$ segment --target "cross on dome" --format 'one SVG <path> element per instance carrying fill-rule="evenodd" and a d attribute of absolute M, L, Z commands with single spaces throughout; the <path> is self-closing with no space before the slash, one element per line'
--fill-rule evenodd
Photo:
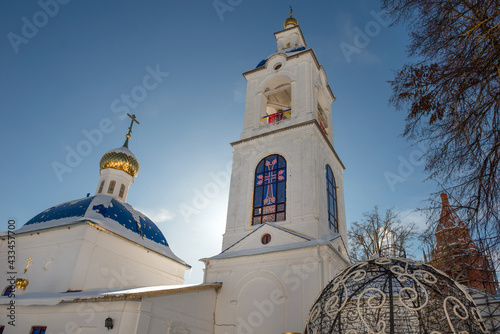
<path fill-rule="evenodd" d="M 27 263 L 24 270 L 24 273 L 28 273 L 27 272 L 29 266 L 33 261 L 31 257 L 27 258 L 26 259 Z"/>
<path fill-rule="evenodd" d="M 128 145 L 134 123 L 140 124 L 137 120 L 135 114 L 131 115 L 127 113 L 127 116 L 130 117 L 131 121 L 125 141 L 122 147 L 110 150 L 103 155 L 100 161 L 100 178 L 96 192 L 96 195 L 105 194 L 126 202 L 128 191 L 139 171 L 139 162 L 132 152 L 129 150 Z"/>
<path fill-rule="evenodd" d="M 294 18 L 292 17 L 293 9 L 291 5 L 290 6 L 290 15 L 284 22 L 284 27 L 285 29 L 290 28 L 296 26 L 298 26 L 298 21 Z"/>
<path fill-rule="evenodd" d="M 128 127 L 128 132 L 126 135 L 126 140 L 123 146 L 128 148 L 128 142 L 131 137 L 132 129 L 134 122 L 138 124 L 140 124 L 136 119 L 136 118 L 135 114 L 131 115 L 128 113 L 127 112 L 127 116 L 131 118 L 131 123 L 129 129 Z"/>

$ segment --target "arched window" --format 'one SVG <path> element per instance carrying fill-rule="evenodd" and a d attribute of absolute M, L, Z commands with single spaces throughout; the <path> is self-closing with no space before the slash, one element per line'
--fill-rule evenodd
<path fill-rule="evenodd" d="M 286 219 L 285 213 L 286 209 L 286 161 L 281 155 L 273 154 L 261 160 L 257 166 L 255 174 L 254 193 L 252 223 L 253 225 L 265 223 L 269 222 L 282 221 Z"/>
<path fill-rule="evenodd" d="M 12 285 L 10 285 L 6 287 L 3 292 L 2 296 L 8 296 L 13 292 L 13 288 Z"/>
<path fill-rule="evenodd" d="M 291 85 L 291 81 L 289 77 L 285 76 L 279 76 L 274 78 L 269 82 L 263 92 L 263 95 L 265 99 L 265 107 L 261 111 L 261 116 L 260 125 L 265 126 L 269 124 L 276 124 L 283 120 L 290 119 L 292 110 Z"/>
<path fill-rule="evenodd" d="M 337 200 L 336 185 L 334 176 L 332 171 L 329 165 L 326 165 L 327 192 L 328 210 L 328 214 L 329 228 L 334 232 L 338 232 L 338 221 L 337 204 Z"/>
<path fill-rule="evenodd" d="M 123 198 L 124 193 L 125 189 L 125 185 L 123 184 L 121 184 L 119 195 L 120 198 Z"/>
<path fill-rule="evenodd" d="M 46 332 L 47 327 L 45 326 L 33 326 L 31 330 L 31 334 L 45 334 Z"/>
<path fill-rule="evenodd" d="M 112 180 L 114 181 L 111 181 L 108 189 L 108 193 L 111 194 L 114 192 L 115 184 L 116 186 L 116 181 Z"/>
<path fill-rule="evenodd" d="M 102 193 L 103 188 L 105 181 L 103 180 L 100 185 L 98 193 Z"/>

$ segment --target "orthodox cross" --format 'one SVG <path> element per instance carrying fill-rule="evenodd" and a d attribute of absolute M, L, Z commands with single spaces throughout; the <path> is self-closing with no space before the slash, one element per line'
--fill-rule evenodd
<path fill-rule="evenodd" d="M 293 10 L 291 5 L 289 5 L 290 9 L 290 17 L 292 17 Z"/>
<path fill-rule="evenodd" d="M 140 124 L 136 119 L 136 118 L 135 114 L 131 115 L 128 112 L 127 114 L 131 119 L 131 123 L 129 128 L 127 129 L 129 130 L 126 136 L 126 140 L 123 146 L 128 148 L 128 141 L 131 137 L 132 129 L 134 122 L 138 124 Z"/>
<path fill-rule="evenodd" d="M 276 182 L 276 176 L 277 176 L 275 168 L 277 162 L 277 158 L 275 158 L 275 159 L 271 161 L 267 160 L 265 165 L 269 171 L 264 174 L 264 183 L 268 183 L 267 188 L 266 197 L 264 200 L 264 204 L 271 204 L 275 203 L 275 199 L 273 186 L 274 185 L 270 184 Z"/>
<path fill-rule="evenodd" d="M 31 262 L 32 263 L 33 261 L 31 257 L 28 258 L 26 258 L 26 261 L 28 261 L 26 266 L 24 270 L 24 273 L 26 273 Z"/>
<path fill-rule="evenodd" d="M 130 138 L 130 136 L 132 132 L 133 123 L 136 122 L 134 123 L 140 124 L 136 119 L 136 118 L 135 114 L 131 115 L 128 112 L 127 114 L 131 119 L 131 124 L 129 128 L 128 127 L 129 131 L 127 135 L 126 134 L 127 138 Z"/>

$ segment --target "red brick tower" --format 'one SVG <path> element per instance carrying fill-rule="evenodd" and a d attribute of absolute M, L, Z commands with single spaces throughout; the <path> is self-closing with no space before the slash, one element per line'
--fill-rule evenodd
<path fill-rule="evenodd" d="M 449 204 L 447 194 L 441 194 L 442 206 L 439 222 L 435 232 L 436 240 L 436 244 L 430 264 L 436 268 L 442 270 L 455 280 L 465 285 L 484 290 L 495 295 L 496 284 L 496 276 L 489 263 L 488 259 L 478 248 L 471 238 L 469 230 L 461 220 Z"/>

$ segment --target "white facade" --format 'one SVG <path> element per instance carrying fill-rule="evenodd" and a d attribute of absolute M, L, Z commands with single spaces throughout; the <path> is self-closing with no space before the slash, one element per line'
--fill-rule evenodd
<path fill-rule="evenodd" d="M 101 160 L 101 176 L 94 197 L 66 203 L 47 210 L 35 217 L 16 233 L 17 259 L 31 258 L 25 273 L 19 267 L 15 278 L 22 278 L 25 290 L 17 289 L 0 298 L 0 318 L 8 320 L 11 304 L 15 300 L 16 318 L 15 332 L 28 333 L 33 326 L 47 326 L 46 333 L 147 333 L 198 334 L 285 333 L 302 331 L 311 306 L 322 289 L 339 271 L 349 264 L 343 189 L 343 165 L 333 147 L 331 104 L 334 100 L 323 69 L 319 64 L 312 50 L 307 49 L 300 27 L 289 17 L 286 29 L 276 33 L 277 52 L 264 60 L 257 68 L 245 73 L 247 88 L 243 130 L 239 141 L 232 143 L 234 154 L 226 228 L 220 255 L 202 259 L 206 266 L 203 284 L 184 286 L 184 271 L 190 267 L 173 253 L 154 223 L 125 203 L 129 189 L 138 171 L 138 162 L 127 147 L 110 151 L 122 154 L 118 157 L 112 154 Z M 256 166 L 271 155 L 284 159 L 286 167 L 278 177 L 286 182 L 286 191 L 281 191 L 281 207 L 273 206 L 272 222 L 268 220 L 269 200 L 274 190 L 269 188 L 258 218 L 255 210 Z M 0 236 L 0 262 L 8 263 L 8 233 Z M 335 187 L 328 189 L 327 169 L 332 169 Z M 0 281 L 8 282 L 10 275 L 8 268 L 0 270 Z M 105 319 L 113 319 L 113 329 L 105 329 Z M 8 334 L 14 329 L 0 319 L 0 325 L 5 325 Z M 111 182 L 117 184 L 109 191 Z M 125 191 L 119 193 L 122 183 Z M 333 210 L 336 218 L 332 224 Z"/>
<path fill-rule="evenodd" d="M 30 333 L 32 326 L 43 325 L 47 327 L 46 334 L 66 334 L 70 333 L 87 334 L 93 333 L 150 334 L 166 333 L 175 334 L 206 334 L 213 333 L 213 321 L 214 307 L 218 285 L 199 285 L 197 286 L 165 286 L 161 287 L 101 292 L 92 291 L 61 294 L 45 294 L 26 299 L 24 295 L 17 298 L 16 313 L 16 327 L 11 327 L 2 321 L 2 325 L 6 325 L 6 333 Z M 109 330 L 105 328 L 105 321 L 108 317 L 113 319 L 113 328 Z"/>
<path fill-rule="evenodd" d="M 334 97 L 328 85 L 324 70 L 318 63 L 313 51 L 305 49 L 305 41 L 298 26 L 293 26 L 275 34 L 278 52 L 272 55 L 259 67 L 244 74 L 247 81 L 246 103 L 243 130 L 239 141 L 232 143 L 234 149 L 233 162 L 227 219 L 221 254 L 203 260 L 206 264 L 205 282 L 223 282 L 217 300 L 214 334 L 302 332 L 312 303 L 327 283 L 342 269 L 349 264 L 346 246 L 347 236 L 345 217 L 342 174 L 344 167 L 334 150 L 331 120 L 331 107 Z M 263 158 L 275 154 L 282 156 L 286 162 L 286 211 L 284 220 L 253 225 L 253 217 L 256 175 L 256 167 Z M 328 216 L 326 168 L 329 164 L 336 182 L 338 233 L 329 227 Z M 282 112 L 287 116 L 276 120 L 276 112 Z M 273 117 L 274 121 L 265 118 Z"/>
<path fill-rule="evenodd" d="M 68 223 L 63 226 L 22 232 L 16 234 L 17 251 L 16 256 L 19 262 L 18 277 L 25 277 L 29 282 L 29 289 L 18 291 L 18 296 L 28 292 L 37 293 L 115 289 L 126 287 L 138 287 L 156 285 L 183 284 L 185 270 L 189 267 L 185 263 L 181 263 L 89 222 Z M 0 240 L 0 263 L 8 263 L 8 254 L 7 249 L 8 238 L 4 237 Z M 26 274 L 20 273 L 27 263 L 26 258 L 31 258 L 33 262 L 29 266 Z M 0 276 L 1 281 L 5 283 L 8 278 Z"/>
<path fill-rule="evenodd" d="M 121 170 L 109 168 L 100 171 L 101 176 L 96 191 L 95 195 L 103 194 L 111 196 L 122 201 L 126 201 L 131 184 L 134 182 L 134 178 L 132 176 Z M 115 182 L 112 186 L 111 182 Z"/>

